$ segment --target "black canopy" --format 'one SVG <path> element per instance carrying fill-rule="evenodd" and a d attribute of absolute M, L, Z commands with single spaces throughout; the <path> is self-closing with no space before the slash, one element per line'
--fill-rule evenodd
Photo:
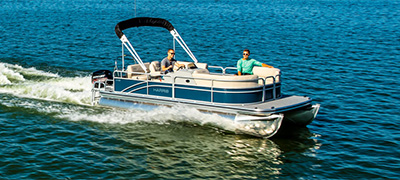
<path fill-rule="evenodd" d="M 120 38 L 124 35 L 122 31 L 123 30 L 133 27 L 150 26 L 158 27 L 162 27 L 168 30 L 169 31 L 173 30 L 174 28 L 171 23 L 164 19 L 158 18 L 140 17 L 136 17 L 138 18 L 134 18 L 120 22 L 115 26 L 115 31 L 118 37 Z"/>

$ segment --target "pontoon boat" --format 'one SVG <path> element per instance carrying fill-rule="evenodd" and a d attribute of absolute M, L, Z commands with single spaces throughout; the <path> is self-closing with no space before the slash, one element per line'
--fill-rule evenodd
<path fill-rule="evenodd" d="M 224 117 L 229 117 L 237 128 L 236 132 L 267 138 L 273 136 L 279 129 L 282 123 L 294 126 L 304 126 L 312 122 L 319 110 L 319 104 L 311 105 L 312 99 L 308 97 L 281 94 L 281 74 L 278 68 L 254 67 L 252 75 L 237 76 L 227 73 L 227 70 L 236 68 L 232 67 L 211 66 L 206 63 L 200 63 L 193 54 L 171 23 L 164 19 L 140 17 L 120 22 L 116 25 L 115 31 L 122 43 L 121 67 L 116 66 L 113 72 L 105 70 L 95 71 L 92 76 L 93 87 L 92 92 L 92 104 L 130 108 L 140 108 L 149 110 L 159 106 L 173 106 L 178 104 L 194 108 L 206 113 L 217 113 Z M 174 39 L 185 51 L 193 62 L 177 62 L 185 65 L 185 68 L 175 68 L 174 72 L 166 74 L 161 73 L 160 61 L 143 62 L 126 36 L 122 31 L 129 28 L 147 26 L 166 28 L 170 32 Z M 136 63 L 125 66 L 125 59 L 128 55 L 132 57 Z M 125 49 L 129 51 L 130 55 L 123 54 Z"/>

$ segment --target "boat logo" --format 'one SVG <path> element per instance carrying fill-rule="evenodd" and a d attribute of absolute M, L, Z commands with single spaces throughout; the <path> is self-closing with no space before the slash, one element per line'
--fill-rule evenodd
<path fill-rule="evenodd" d="M 159 93 L 169 93 L 169 90 L 168 89 L 160 88 L 153 88 L 153 91 Z"/>

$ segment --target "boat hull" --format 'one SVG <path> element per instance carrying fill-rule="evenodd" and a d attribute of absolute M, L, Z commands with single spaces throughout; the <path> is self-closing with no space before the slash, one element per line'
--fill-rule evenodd
<path fill-rule="evenodd" d="M 311 123 L 315 118 L 319 110 L 320 106 L 320 104 L 314 104 L 316 105 L 312 105 L 306 106 L 302 108 L 297 109 L 285 112 L 284 114 L 284 118 L 283 123 L 285 127 L 288 126 L 305 126 Z"/>
<path fill-rule="evenodd" d="M 277 133 L 281 125 L 283 118 L 283 114 L 269 114 L 249 115 L 237 113 L 228 113 L 219 111 L 215 111 L 205 110 L 206 108 L 198 109 L 204 113 L 216 113 L 221 115 L 221 117 L 227 118 L 232 120 L 235 125 L 235 132 L 241 134 L 246 134 L 258 137 L 267 138 L 271 137 Z M 150 111 L 160 106 L 172 106 L 177 104 L 173 104 L 161 103 L 163 104 L 151 103 L 143 99 L 129 100 L 130 101 L 120 99 L 110 98 L 102 98 L 98 101 L 99 105 L 117 107 L 131 109 L 137 109 L 141 110 Z M 185 106 L 188 104 L 180 103 Z M 192 108 L 193 106 L 188 105 Z"/>
<path fill-rule="evenodd" d="M 147 95 L 127 93 L 101 91 L 99 92 L 100 98 L 98 104 L 106 106 L 111 106 L 132 109 L 138 109 L 150 111 L 160 106 L 174 106 L 179 104 L 185 107 L 189 107 L 197 109 L 205 113 L 217 113 L 232 120 L 236 128 L 235 132 L 242 134 L 247 134 L 258 137 L 268 138 L 276 134 L 287 116 L 286 121 L 298 121 L 298 124 L 305 125 L 311 122 L 314 118 L 318 110 L 308 110 L 306 107 L 310 105 L 308 100 L 303 97 L 287 97 L 288 101 L 294 102 L 291 106 L 279 107 L 278 104 L 282 103 L 284 98 L 261 104 L 236 105 L 230 104 L 223 104 L 184 100 L 186 99 L 169 98 Z M 299 99 L 296 101 L 292 100 L 294 99 Z M 296 102 L 298 101 L 302 101 L 302 103 Z"/>

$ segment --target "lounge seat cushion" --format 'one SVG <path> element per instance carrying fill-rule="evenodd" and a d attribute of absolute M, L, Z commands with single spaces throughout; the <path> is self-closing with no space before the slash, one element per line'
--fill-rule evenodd
<path fill-rule="evenodd" d="M 139 76 L 142 74 L 133 74 L 136 73 L 144 73 L 144 71 L 139 64 L 133 64 L 135 65 L 130 65 L 128 66 L 126 72 L 127 70 L 127 77 L 130 78 L 134 77 L 135 76 Z M 149 67 L 150 63 L 144 63 L 144 64 L 146 67 L 149 72 Z M 132 73 L 133 72 L 135 73 Z"/>
<path fill-rule="evenodd" d="M 202 79 L 195 79 L 196 84 L 202 86 L 210 86 L 213 84 L 214 87 L 229 88 L 240 88 L 255 87 L 259 86 L 258 83 L 258 79 L 257 75 L 247 75 L 241 76 L 221 75 L 212 74 L 200 73 L 193 73 L 193 77 L 196 78 L 204 78 Z M 237 81 L 241 81 L 242 80 L 245 82 L 237 82 Z M 215 80 L 212 82 L 211 78 Z M 236 82 L 232 82 L 232 81 L 236 81 Z"/>
<path fill-rule="evenodd" d="M 203 69 L 207 69 L 208 68 L 208 64 L 206 63 L 196 63 L 196 66 L 199 68 Z"/>
<path fill-rule="evenodd" d="M 254 68 L 253 66 L 253 74 L 256 75 L 261 78 L 265 78 L 271 76 L 275 77 L 276 78 L 275 81 L 276 83 L 280 81 L 280 76 L 277 75 L 280 75 L 280 69 L 276 68 L 272 68 L 264 67 L 255 66 Z M 266 80 L 266 84 L 272 84 L 273 82 L 273 78 L 267 78 Z M 263 81 L 261 80 L 260 79 L 259 84 L 263 84 Z"/>
<path fill-rule="evenodd" d="M 152 64 L 149 65 L 149 69 L 151 73 L 162 71 L 161 70 L 160 62 L 158 61 L 154 61 L 150 63 Z"/>

